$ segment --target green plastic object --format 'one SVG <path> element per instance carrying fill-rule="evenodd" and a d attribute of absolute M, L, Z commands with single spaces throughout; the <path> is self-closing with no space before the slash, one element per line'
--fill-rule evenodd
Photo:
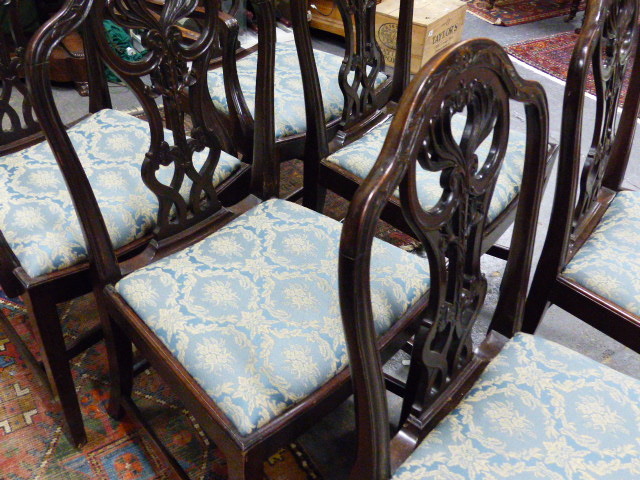
<path fill-rule="evenodd" d="M 103 23 L 105 29 L 107 40 L 111 48 L 117 53 L 119 57 L 126 61 L 135 62 L 141 60 L 146 53 L 146 50 L 140 51 L 135 50 L 131 37 L 125 29 L 110 20 L 104 20 Z M 115 83 L 122 83 L 118 76 L 107 66 L 106 71 L 107 81 Z"/>

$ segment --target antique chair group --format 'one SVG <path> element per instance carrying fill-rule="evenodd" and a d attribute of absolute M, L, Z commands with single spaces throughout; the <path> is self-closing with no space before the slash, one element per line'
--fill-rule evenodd
<path fill-rule="evenodd" d="M 636 60 L 620 118 L 617 111 L 623 80 L 637 41 L 638 0 L 602 0 L 590 2 L 567 82 L 557 185 L 551 225 L 529 296 L 527 291 L 540 203 L 550 164 L 547 102 L 541 85 L 521 79 L 501 47 L 489 40 L 467 41 L 436 56 L 409 82 L 409 48 L 400 48 L 393 70 L 387 68 L 373 37 L 374 2 L 338 1 L 344 19 L 347 47 L 344 60 L 313 50 L 303 2 L 291 2 L 296 47 L 276 45 L 272 1 L 254 0 L 260 35 L 257 50 L 238 54 L 236 20 L 215 1 L 72 0 L 32 37 L 27 52 L 3 56 L 3 94 L 0 113 L 12 107 L 5 97 L 9 83 L 27 94 L 17 76 L 23 72 L 44 142 L 19 140 L 2 158 L 0 283 L 7 296 L 22 295 L 36 330 L 46 377 L 60 403 L 70 441 L 80 446 L 86 439 L 69 365 L 70 358 L 105 334 L 111 380 L 110 415 L 126 413 L 146 427 L 157 451 L 178 477 L 188 477 L 146 424 L 131 397 L 134 368 L 133 346 L 178 394 L 208 436 L 226 455 L 230 479 L 261 479 L 263 462 L 274 449 L 303 432 L 354 393 L 358 444 L 352 479 L 510 477 L 566 478 L 576 474 L 638 474 L 640 383 L 552 342 L 520 331 L 533 333 L 550 301 L 568 309 L 639 352 L 640 272 L 637 250 L 640 195 L 621 189 L 640 101 L 640 62 Z M 71 127 L 63 125 L 53 99 L 47 66 L 52 49 L 67 33 L 82 27 L 89 68 L 91 114 Z M 510 249 L 493 249 L 507 261 L 497 305 L 483 342 L 474 346 L 471 335 L 488 290 L 479 259 L 512 224 Z M 88 292 L 95 294 L 101 327 L 78 345 L 66 348 L 55 305 Z M 119 59 L 100 32 L 106 18 L 142 31 L 147 57 L 133 64 Z M 592 64 L 598 100 L 596 130 L 582 175 L 579 171 L 583 91 Z M 136 95 L 146 121 L 111 109 L 102 66 L 110 67 Z M 280 162 L 303 157 L 303 206 L 279 197 Z M 380 218 L 419 239 L 427 256 L 422 258 L 373 237 Z M 410 352 L 411 362 L 405 382 L 386 378 L 381 366 L 402 348 Z M 350 200 L 343 224 L 321 214 L 326 187 Z M 398 43 L 407 46 L 411 37 L 412 0 L 401 0 Z M 386 397 L 388 389 L 403 396 L 400 421 L 391 428 Z M 526 133 L 510 128 L 510 103 L 525 106 Z M 188 38 L 182 35 L 181 21 L 196 14 L 200 31 Z M 629 275 L 629 285 L 619 286 L 602 274 Z"/>

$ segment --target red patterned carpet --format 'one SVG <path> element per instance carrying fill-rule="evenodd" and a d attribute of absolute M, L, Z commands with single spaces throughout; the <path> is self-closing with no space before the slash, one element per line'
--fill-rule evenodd
<path fill-rule="evenodd" d="M 554 35 L 537 40 L 524 42 L 511 45 L 506 48 L 509 53 L 520 60 L 561 80 L 565 81 L 567 76 L 568 67 L 578 35 L 572 31 Z M 591 74 L 587 81 L 587 92 L 595 95 L 595 86 L 593 77 Z M 624 100 L 628 81 L 625 82 L 620 100 L 621 105 Z M 627 81 L 631 71 L 631 64 L 627 69 Z"/>
<path fill-rule="evenodd" d="M 49 395 L 45 387 L 41 385 L 21 359 L 14 346 L 0 330 L 0 480 L 113 480 L 117 479 L 144 480 L 171 478 L 162 468 L 146 443 L 145 434 L 126 421 L 116 422 L 107 415 L 105 410 L 108 393 L 105 354 L 102 342 L 76 358 L 73 364 L 73 373 L 78 391 L 89 442 L 79 450 L 72 448 L 61 431 L 58 413 L 52 413 Z M 193 479 L 222 480 L 227 478 L 225 461 L 220 451 L 210 443 L 193 419 L 155 373 L 148 371 L 136 379 L 134 394 L 136 402 L 161 438 Z M 265 478 L 269 480 L 295 479 L 302 480 L 319 478 L 301 450 L 292 445 L 273 456 L 265 465 Z M 62 306 L 65 330 L 70 338 L 76 336 L 81 328 L 96 321 L 95 310 L 90 297 L 83 297 Z M 0 307 L 24 337 L 32 339 L 25 323 L 26 315 L 22 305 L 0 297 Z"/>
<path fill-rule="evenodd" d="M 482 19 L 492 24 L 504 26 L 510 26 L 537 21 L 558 16 L 568 15 L 571 10 L 572 0 L 497 0 L 493 9 L 488 8 L 489 4 L 487 0 L 468 0 L 468 11 Z M 584 2 L 580 9 L 584 10 Z"/>

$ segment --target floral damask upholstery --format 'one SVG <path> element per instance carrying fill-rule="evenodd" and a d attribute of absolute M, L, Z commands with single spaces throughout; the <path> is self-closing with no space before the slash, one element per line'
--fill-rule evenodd
<path fill-rule="evenodd" d="M 526 137 L 524 133 L 511 130 L 508 147 L 491 202 L 488 217 L 489 221 L 494 220 L 509 204 L 518 194 L 522 177 L 526 144 Z M 382 149 L 392 119 L 390 118 L 359 139 L 330 155 L 326 161 L 339 166 L 363 180 L 368 175 Z M 440 184 L 440 175 L 418 168 L 417 175 L 418 197 L 423 208 L 427 209 L 435 205 L 442 193 L 442 188 Z M 452 132 L 455 138 L 459 138 L 464 128 L 464 118 L 456 114 L 452 120 Z M 476 150 L 480 161 L 485 159 L 489 151 L 490 143 L 488 139 Z"/>
<path fill-rule="evenodd" d="M 48 143 L 44 142 L 3 157 L 0 163 L 0 228 L 8 244 L 27 273 L 34 277 L 74 265 L 86 259 L 87 253 L 79 222 L 64 180 Z M 140 170 L 142 160 L 149 147 L 149 128 L 147 122 L 122 112 L 111 110 L 103 110 L 90 116 L 71 128 L 68 133 L 96 196 L 113 244 L 117 248 L 145 235 L 155 226 L 158 205 L 156 197 L 142 182 Z M 214 176 L 214 184 L 218 185 L 240 167 L 240 161 L 223 152 Z M 173 169 L 168 167 L 159 173 L 159 178 L 166 183 L 170 182 Z M 194 164 L 199 168 L 206 158 L 207 151 L 194 154 Z M 172 138 L 168 130 L 165 138 Z M 188 199 L 188 185 L 185 194 Z"/>
<path fill-rule="evenodd" d="M 640 192 L 632 191 L 622 191 L 617 193 L 595 230 L 561 274 L 601 296 L 615 303 L 635 315 L 640 316 Z"/>
<path fill-rule="evenodd" d="M 396 473 L 393 480 L 422 480 L 426 479 L 451 480 L 541 479 L 550 480 L 583 479 L 623 479 L 640 478 L 640 382 L 555 343 L 536 336 L 517 334 L 491 363 L 466 397 L 429 435 Z"/>
<path fill-rule="evenodd" d="M 284 200 L 270 200 L 256 207 L 193 247 L 154 263 L 122 279 L 115 288 L 217 404 L 242 434 L 249 434 L 316 390 L 345 366 L 348 362 L 338 296 L 338 253 L 341 224 L 318 213 Z M 429 282 L 428 261 L 377 239 L 373 244 L 371 274 L 372 301 L 377 331 L 382 334 L 427 290 Z"/>
<path fill-rule="evenodd" d="M 279 42 L 276 44 L 274 97 L 275 109 L 275 136 L 278 138 L 306 132 L 306 119 L 302 80 L 295 42 Z M 344 57 L 313 49 L 317 66 L 326 122 L 337 119 L 342 115 L 344 97 L 338 83 L 338 74 Z M 237 68 L 240 85 L 250 112 L 254 112 L 257 63 L 258 56 L 255 52 L 237 62 Z M 228 113 L 228 106 L 221 69 L 210 70 L 208 77 L 209 92 L 214 103 L 221 111 Z M 375 84 L 379 85 L 388 77 L 380 73 Z"/>

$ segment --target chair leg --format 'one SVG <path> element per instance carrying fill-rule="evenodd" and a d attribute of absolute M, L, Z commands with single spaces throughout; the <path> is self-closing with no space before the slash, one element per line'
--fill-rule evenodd
<path fill-rule="evenodd" d="M 263 462 L 257 455 L 252 455 L 244 457 L 240 455 L 227 457 L 228 476 L 228 480 L 260 480 L 264 479 L 264 473 Z"/>
<path fill-rule="evenodd" d="M 77 447 L 85 443 L 87 439 L 82 417 L 68 359 L 60 320 L 55 303 L 48 295 L 39 293 L 32 296 L 28 290 L 24 297 L 32 323 L 36 326 L 35 330 L 47 376 L 54 395 L 58 401 L 63 415 L 64 425 L 64 430 L 71 444 Z"/>
<path fill-rule="evenodd" d="M 573 0 L 572 3 L 571 9 L 569 15 L 565 21 L 569 22 L 575 18 L 579 10 L 581 0 Z"/>
<path fill-rule="evenodd" d="M 107 410 L 110 416 L 116 419 L 120 419 L 125 412 L 124 407 L 124 401 L 131 398 L 133 379 L 133 359 L 132 344 L 119 326 L 107 313 L 100 295 L 97 301 L 107 349 L 109 367 L 110 383 L 110 397 Z"/>
<path fill-rule="evenodd" d="M 327 191 L 325 186 L 314 184 L 312 185 L 304 185 L 303 196 L 303 204 L 304 206 L 320 213 L 323 212 L 326 199 L 326 195 Z"/>
<path fill-rule="evenodd" d="M 551 303 L 549 300 L 551 290 L 554 284 L 553 279 L 539 277 L 536 272 L 526 301 L 522 329 L 523 332 L 533 334 L 539 325 L 541 320 Z"/>

